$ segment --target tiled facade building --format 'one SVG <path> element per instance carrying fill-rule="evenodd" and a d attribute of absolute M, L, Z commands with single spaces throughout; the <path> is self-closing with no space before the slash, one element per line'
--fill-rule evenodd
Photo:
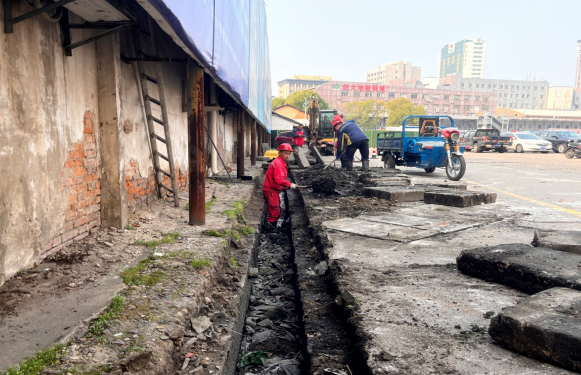
<path fill-rule="evenodd" d="M 473 40 L 464 40 L 457 42 L 448 44 L 442 47 L 439 57 L 439 77 L 442 78 L 453 74 L 467 78 L 483 78 L 484 74 L 486 54 L 486 42 L 482 39 L 475 39 Z"/>
<path fill-rule="evenodd" d="M 412 83 L 414 84 L 421 79 L 421 68 L 412 66 L 411 62 L 396 61 L 398 62 L 390 62 L 366 71 L 366 82 L 384 85 L 396 85 L 394 84 L 402 85 L 406 83 Z"/>
<path fill-rule="evenodd" d="M 387 101 L 402 97 L 410 100 L 415 104 L 424 106 L 427 114 L 442 115 L 475 115 L 479 113 L 494 113 L 497 106 L 497 94 L 493 92 L 470 91 L 464 90 L 432 89 L 413 87 L 382 85 L 363 82 L 330 81 L 314 89 L 331 107 L 344 112 L 348 103 L 372 99 Z"/>
<path fill-rule="evenodd" d="M 319 76 L 299 75 L 295 75 L 291 78 L 278 82 L 278 91 L 279 89 L 278 97 L 285 99 L 294 92 L 313 89 L 318 86 L 324 83 L 332 80 L 332 76 Z"/>

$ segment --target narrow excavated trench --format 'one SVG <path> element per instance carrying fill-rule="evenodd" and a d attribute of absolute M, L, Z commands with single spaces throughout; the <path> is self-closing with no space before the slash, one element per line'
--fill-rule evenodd
<path fill-rule="evenodd" d="M 239 353 L 234 375 L 253 374 L 318 375 L 329 374 L 368 374 L 364 359 L 357 355 L 356 340 L 351 337 L 344 306 L 327 263 L 313 238 L 313 232 L 309 225 L 303 201 L 298 191 L 285 191 L 283 197 L 281 227 L 269 233 L 258 232 L 255 244 L 253 260 L 250 265 L 248 307 L 244 320 Z M 264 207 L 261 222 L 265 220 L 266 207 Z"/>

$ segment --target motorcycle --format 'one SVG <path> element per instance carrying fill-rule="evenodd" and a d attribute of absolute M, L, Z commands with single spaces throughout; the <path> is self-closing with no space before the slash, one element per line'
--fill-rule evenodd
<path fill-rule="evenodd" d="M 575 157 L 580 158 L 581 158 L 581 143 L 573 141 L 571 141 L 570 143 L 569 141 L 567 148 L 565 152 L 565 157 L 569 159 L 571 159 Z"/>

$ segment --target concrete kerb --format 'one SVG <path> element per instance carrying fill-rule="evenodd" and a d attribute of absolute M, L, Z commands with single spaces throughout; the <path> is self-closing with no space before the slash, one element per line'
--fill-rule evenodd
<path fill-rule="evenodd" d="M 67 330 L 67 334 L 54 341 L 52 345 L 59 343 L 68 344 L 74 338 L 80 338 L 84 336 L 90 326 L 90 322 L 94 320 L 106 310 L 110 304 L 112 297 L 124 290 L 130 289 L 117 278 L 113 278 L 119 283 L 116 286 L 108 290 L 108 296 L 98 308 L 93 311 L 89 316 L 84 316 L 81 321 L 75 324 L 73 329 Z M 207 281 L 205 283 L 209 288 L 216 283 L 221 273 L 223 268 L 229 266 L 229 260 L 223 251 L 218 251 L 216 256 L 212 262 L 211 266 L 204 275 Z M 172 318 L 178 325 L 185 326 L 189 319 L 188 315 L 194 316 L 198 314 L 201 307 L 204 306 L 204 295 L 198 294 L 192 298 L 188 298 L 184 304 L 187 314 Z M 244 285 L 241 290 L 238 303 L 240 307 L 240 311 L 245 311 L 244 303 L 248 301 L 248 294 L 249 286 L 246 269 L 243 274 Z M 248 192 L 246 198 L 249 206 L 252 202 L 252 195 L 256 189 L 260 182 L 260 178 L 255 178 L 253 184 L 246 184 L 255 187 Z M 145 251 L 140 257 L 126 266 L 133 267 L 140 261 L 148 257 L 148 252 Z M 232 350 L 237 354 L 240 341 L 233 337 L 232 346 Z M 231 231 L 236 230 L 237 222 L 229 221 L 228 227 Z M 239 332 L 242 327 L 243 322 L 237 322 L 234 327 L 234 331 Z M 31 343 L 34 347 L 32 353 L 39 349 L 31 340 Z M 20 360 L 16 360 L 8 365 L 14 365 Z M 23 351 L 22 356 L 32 354 Z M 171 350 L 165 354 L 171 355 Z M 236 356 L 234 356 L 234 365 L 236 361 Z M 172 362 L 170 356 L 168 362 Z M 95 293 L 92 289 L 90 293 Z M 164 354 L 158 351 L 158 354 Z M 260 172 L 259 168 L 256 172 Z M 235 203 L 233 199 L 231 203 Z"/>
<path fill-rule="evenodd" d="M 581 231 L 569 231 L 541 230 L 539 229 L 535 231 L 532 243 L 534 247 L 544 247 L 576 254 L 581 254 Z"/>

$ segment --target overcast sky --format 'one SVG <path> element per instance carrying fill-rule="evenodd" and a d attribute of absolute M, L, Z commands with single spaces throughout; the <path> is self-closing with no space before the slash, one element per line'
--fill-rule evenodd
<path fill-rule="evenodd" d="M 390 61 L 409 61 L 422 68 L 422 77 L 437 76 L 439 50 L 446 44 L 466 39 L 482 38 L 488 43 L 484 78 L 521 79 L 529 73 L 539 79 L 546 78 L 552 86 L 572 86 L 574 81 L 577 43 L 581 38 L 581 0 L 493 0 L 481 1 L 459 0 L 417 0 L 413 1 L 371 0 L 266 0 L 273 95 L 277 96 L 277 82 L 296 74 L 313 75 L 331 75 L 335 80 L 365 81 L 365 70 Z"/>

